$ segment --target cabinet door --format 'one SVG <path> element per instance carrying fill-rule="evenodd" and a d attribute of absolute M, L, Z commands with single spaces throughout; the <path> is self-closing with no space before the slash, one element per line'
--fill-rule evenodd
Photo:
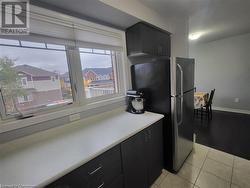
<path fill-rule="evenodd" d="M 157 43 L 156 41 L 157 46 L 155 47 L 157 50 L 157 55 L 159 56 L 163 56 L 170 57 L 170 35 L 162 32 L 160 31 L 158 31 L 156 35 L 156 37 Z"/>
<path fill-rule="evenodd" d="M 170 57 L 170 37 L 169 33 L 165 32 L 164 31 L 145 23 L 141 22 L 132 26 L 126 30 L 127 51 L 127 54 L 130 56 L 140 53 L 142 53 L 146 55 L 159 56 L 165 56 Z"/>
<path fill-rule="evenodd" d="M 121 175 L 111 183 L 112 184 L 107 187 L 108 188 L 123 188 L 123 176 Z"/>
<path fill-rule="evenodd" d="M 64 176 L 58 180 L 54 182 L 47 186 L 45 187 L 48 188 L 75 188 L 82 187 L 89 188 L 89 186 L 85 186 L 86 184 L 86 179 L 82 177 L 79 171 L 74 171 Z"/>
<path fill-rule="evenodd" d="M 148 138 L 149 136 L 148 143 L 147 153 L 148 159 L 148 181 L 149 185 L 152 185 L 154 181 L 158 178 L 162 171 L 163 167 L 163 130 L 162 121 L 160 121 L 152 125 L 146 130 L 148 133 Z"/>
<path fill-rule="evenodd" d="M 95 158 L 87 163 L 64 176 L 55 182 L 47 186 L 47 188 L 82 188 L 80 187 L 87 188 L 98 188 L 105 187 L 119 177 L 122 173 L 121 160 L 121 156 L 120 145 L 118 145 L 99 156 Z"/>
<path fill-rule="evenodd" d="M 147 188 L 147 162 L 145 158 L 146 153 L 145 142 L 146 144 L 145 137 L 146 139 L 145 132 L 146 131 L 143 131 L 125 141 L 121 144 L 122 157 L 124 173 L 124 182 L 125 188 Z"/>

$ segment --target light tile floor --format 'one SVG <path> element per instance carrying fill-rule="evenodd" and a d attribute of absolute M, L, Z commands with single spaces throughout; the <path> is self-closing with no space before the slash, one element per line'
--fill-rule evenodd
<path fill-rule="evenodd" d="M 188 158 L 181 169 L 177 174 L 173 174 L 165 170 L 164 169 L 162 173 L 151 188 L 250 188 L 250 161 L 221 151 L 198 144 L 194 144 L 194 148 L 193 151 Z"/>

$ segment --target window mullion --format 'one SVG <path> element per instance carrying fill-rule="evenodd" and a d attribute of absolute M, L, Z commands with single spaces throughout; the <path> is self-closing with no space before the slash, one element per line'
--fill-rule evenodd
<path fill-rule="evenodd" d="M 6 119 L 7 117 L 5 106 L 4 102 L 3 95 L 1 88 L 0 89 L 0 114 L 2 118 L 2 119 Z"/>
<path fill-rule="evenodd" d="M 123 70 L 124 70 L 123 64 L 122 61 L 122 56 L 121 52 L 115 52 L 115 57 L 117 61 L 117 65 L 116 63 L 117 68 L 118 80 L 119 80 L 118 83 L 119 92 L 121 93 L 125 93 L 125 82 L 124 84 L 125 79 Z"/>
<path fill-rule="evenodd" d="M 72 85 L 72 91 L 74 98 L 75 102 L 78 104 L 84 104 L 85 102 L 85 95 L 83 85 L 83 81 L 81 69 L 80 55 L 78 49 L 72 46 L 68 47 L 67 52 L 69 67 L 69 72 L 70 78 Z"/>

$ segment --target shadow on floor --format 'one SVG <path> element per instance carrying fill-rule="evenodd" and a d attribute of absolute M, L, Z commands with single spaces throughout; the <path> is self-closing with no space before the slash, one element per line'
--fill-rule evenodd
<path fill-rule="evenodd" d="M 235 113 L 218 111 L 213 111 L 213 119 L 210 121 L 206 120 L 206 119 L 202 121 L 196 118 L 195 122 L 194 131 L 196 134 L 196 142 L 228 153 L 250 160 L 250 115 L 244 114 Z"/>

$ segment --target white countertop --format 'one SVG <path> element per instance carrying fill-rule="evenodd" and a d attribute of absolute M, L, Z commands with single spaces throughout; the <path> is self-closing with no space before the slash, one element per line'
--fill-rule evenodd
<path fill-rule="evenodd" d="M 78 121 L 59 127 L 38 133 L 0 145 L 0 186 L 9 185 L 24 185 L 28 186 L 42 187 L 52 182 L 94 158 L 142 130 L 164 117 L 162 116 L 164 115 L 147 112 L 143 114 L 130 114 L 121 109 L 117 109 L 110 112 L 103 113 L 89 118 Z"/>

